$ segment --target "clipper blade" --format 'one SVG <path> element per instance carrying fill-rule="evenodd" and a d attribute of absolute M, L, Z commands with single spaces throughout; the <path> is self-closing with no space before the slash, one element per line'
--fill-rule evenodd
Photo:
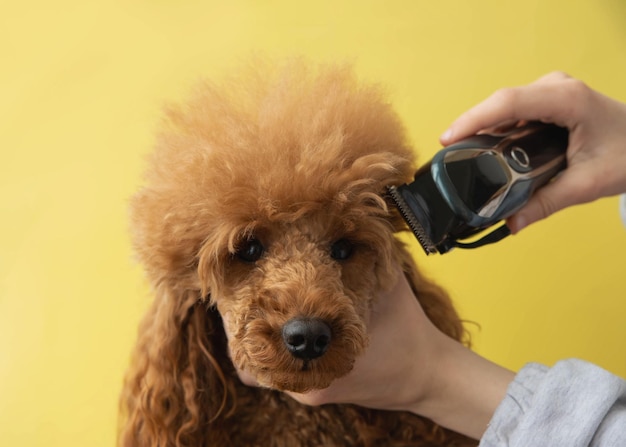
<path fill-rule="evenodd" d="M 395 186 L 387 186 L 387 190 L 389 195 L 406 222 L 412 231 L 427 255 L 437 253 L 436 246 L 426 232 L 423 227 L 414 214 Z"/>

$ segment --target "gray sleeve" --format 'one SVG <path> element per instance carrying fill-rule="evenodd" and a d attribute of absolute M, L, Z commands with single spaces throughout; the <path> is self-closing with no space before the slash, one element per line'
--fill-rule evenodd
<path fill-rule="evenodd" d="M 572 359 L 559 362 L 552 369 L 538 364 L 528 364 L 518 374 L 507 390 L 507 395 L 497 409 L 478 447 L 544 447 L 609 447 L 626 446 L 626 381 L 592 364 L 579 360 Z"/>

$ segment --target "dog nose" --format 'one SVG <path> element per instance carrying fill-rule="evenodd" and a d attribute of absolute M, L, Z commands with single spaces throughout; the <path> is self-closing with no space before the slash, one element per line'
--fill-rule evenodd
<path fill-rule="evenodd" d="M 331 340 L 331 330 L 327 323 L 320 319 L 298 318 L 294 318 L 286 323 L 282 329 L 282 337 L 287 348 L 295 357 L 307 360 L 311 360 L 322 356 L 327 350 Z"/>

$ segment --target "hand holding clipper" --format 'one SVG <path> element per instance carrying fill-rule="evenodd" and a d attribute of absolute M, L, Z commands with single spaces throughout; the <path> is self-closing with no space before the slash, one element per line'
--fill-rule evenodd
<path fill-rule="evenodd" d="M 544 185 L 566 166 L 566 152 L 568 145 L 568 130 L 555 125 L 532 122 L 502 134 L 493 135 L 483 134 L 473 136 L 440 150 L 431 161 L 417 171 L 413 182 L 404 185 L 387 187 L 389 194 L 427 254 L 449 252 L 453 247 L 472 248 L 499 241 L 511 233 L 505 223 L 476 242 L 462 242 L 512 215 L 526 203 L 536 189 Z"/>

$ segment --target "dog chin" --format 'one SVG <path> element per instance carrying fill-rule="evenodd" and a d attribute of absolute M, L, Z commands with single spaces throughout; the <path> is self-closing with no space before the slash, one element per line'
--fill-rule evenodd
<path fill-rule="evenodd" d="M 279 391 L 285 391 L 301 393 L 327 388 L 335 380 L 348 374 L 353 369 L 354 361 L 348 362 L 340 369 L 335 369 L 331 372 L 323 371 L 319 368 L 312 365 L 305 366 L 300 371 L 290 372 L 270 371 L 260 372 L 256 375 L 256 379 L 260 386 L 270 388 Z"/>

